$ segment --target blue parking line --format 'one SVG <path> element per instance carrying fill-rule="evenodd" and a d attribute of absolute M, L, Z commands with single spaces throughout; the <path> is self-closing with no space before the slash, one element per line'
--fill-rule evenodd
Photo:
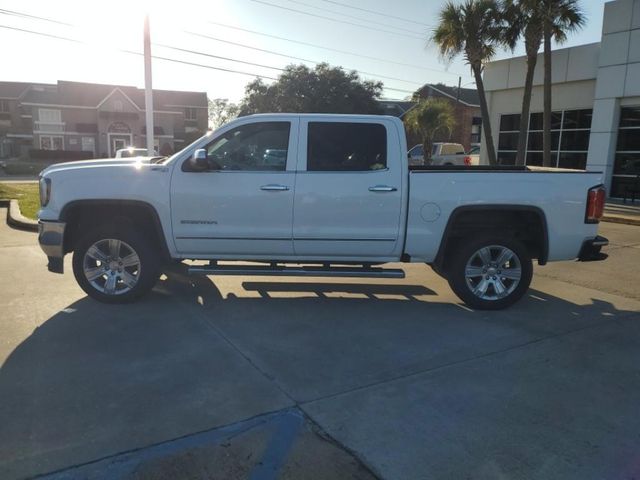
<path fill-rule="evenodd" d="M 304 421 L 302 415 L 294 409 L 283 413 L 275 420 L 276 428 L 261 461 L 255 466 L 249 478 L 251 480 L 275 480 L 280 468 L 284 463 L 293 444 Z"/>
<path fill-rule="evenodd" d="M 262 462 L 255 467 L 251 474 L 251 480 L 264 480 L 275 479 L 278 471 L 285 460 L 300 427 L 304 421 L 302 416 L 297 410 L 286 410 L 260 416 L 233 424 L 202 432 L 124 453 L 119 454 L 74 467 L 37 476 L 39 480 L 109 479 L 114 480 L 127 478 L 140 466 L 150 461 L 173 455 L 203 446 L 215 446 L 257 428 L 273 428 L 273 434 L 263 456 Z"/>

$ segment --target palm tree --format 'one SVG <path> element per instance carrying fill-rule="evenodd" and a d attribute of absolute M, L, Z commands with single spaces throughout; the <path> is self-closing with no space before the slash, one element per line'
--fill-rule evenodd
<path fill-rule="evenodd" d="M 497 0 L 466 0 L 461 4 L 457 4 L 452 1 L 447 2 L 440 12 L 438 25 L 432 34 L 432 40 L 438 47 L 442 56 L 449 61 L 463 53 L 466 63 L 470 66 L 475 79 L 478 90 L 486 145 L 490 164 L 497 164 L 496 156 L 485 91 L 482 76 L 484 66 L 495 54 L 496 48 L 500 45 L 503 35 L 501 10 Z"/>
<path fill-rule="evenodd" d="M 579 0 L 531 0 L 535 4 L 539 4 L 543 20 L 544 62 L 544 98 L 543 137 L 543 166 L 551 166 L 551 131 L 552 97 L 551 87 L 552 71 L 551 41 L 554 40 L 558 43 L 563 43 L 567 38 L 567 34 L 579 29 L 586 23 L 586 17 L 579 4 Z"/>
<path fill-rule="evenodd" d="M 442 132 L 451 133 L 456 124 L 454 109 L 448 101 L 434 98 L 429 98 L 422 101 L 408 112 L 404 119 L 406 127 L 409 131 L 418 135 L 422 138 L 425 161 L 430 159 L 433 145 L 436 135 Z"/>
<path fill-rule="evenodd" d="M 516 160 L 516 165 L 524 165 L 526 161 L 525 157 L 528 135 L 530 108 L 534 75 L 540 48 L 543 38 L 543 16 L 540 7 L 541 2 L 537 0 L 505 0 L 503 13 L 505 22 L 508 27 L 504 31 L 503 43 L 513 50 L 520 36 L 524 37 L 527 67 L 521 113 Z"/>

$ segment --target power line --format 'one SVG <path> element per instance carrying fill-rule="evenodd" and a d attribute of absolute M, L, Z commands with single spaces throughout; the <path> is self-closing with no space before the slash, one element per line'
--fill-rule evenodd
<path fill-rule="evenodd" d="M 254 66 L 284 72 L 283 68 L 266 65 L 211 54 L 164 44 L 155 44 L 161 47 L 222 60 Z M 231 69 L 196 63 L 172 58 L 162 57 L 155 55 L 155 59 L 227 72 L 255 77 L 259 77 L 276 80 L 272 77 Z M 210 39 L 285 57 L 316 64 L 323 63 L 317 61 L 284 54 L 270 50 L 258 48 L 205 35 L 192 32 L 185 32 L 191 34 Z M 0 9 L 0 14 L 4 14 L 40 20 L 67 26 L 75 27 L 75 25 L 49 18 L 37 16 L 15 11 Z M 76 43 L 89 43 L 77 39 L 23 29 L 4 25 L 0 25 L 3 28 Z M 353 69 L 349 69 L 361 74 L 417 85 L 423 84 L 395 77 L 391 77 Z M 228 25 L 219 24 L 227 28 L 235 28 L 257 34 L 298 43 L 306 43 L 270 35 L 239 28 Z M 412 91 L 383 86 L 387 90 L 412 94 Z M 122 49 L 115 49 L 123 53 L 142 55 L 141 53 Z"/>
<path fill-rule="evenodd" d="M 211 21 L 210 24 L 221 26 L 227 28 L 254 34 L 288 42 L 348 55 L 391 64 L 440 73 L 453 76 L 461 76 L 466 77 L 469 75 L 410 64 L 366 55 L 332 48 L 320 45 L 269 34 L 221 23 Z M 248 48 L 263 52 L 312 63 L 322 63 L 314 61 L 275 52 L 229 41 L 217 38 L 191 32 L 186 32 L 194 35 L 198 35 L 225 43 L 236 45 L 241 47 Z M 49 18 L 29 14 L 12 10 L 0 9 L 0 14 L 35 19 L 66 26 L 76 27 L 76 25 Z M 362 72 L 364 74 L 395 80 L 399 80 L 392 77 L 386 77 L 372 73 Z M 406 83 L 411 83 L 404 80 L 400 80 Z M 419 84 L 419 82 L 413 82 L 412 83 Z"/>
<path fill-rule="evenodd" d="M 192 62 L 155 55 L 151 55 L 153 59 L 171 62 L 175 63 L 221 71 L 254 77 L 265 78 L 271 80 L 277 80 L 276 78 L 258 74 L 231 69 L 219 67 Z M 4 25 L 0 25 L 0 28 L 22 32 L 70 42 L 80 44 L 92 45 L 88 42 L 76 39 L 40 32 Z M 113 49 L 119 52 L 139 56 L 143 56 L 143 53 L 124 49 Z"/>
<path fill-rule="evenodd" d="M 420 36 L 424 35 L 424 33 L 411 30 L 408 30 L 404 27 L 392 25 L 388 23 L 382 22 L 366 19 L 362 17 L 354 15 L 350 15 L 345 13 L 312 5 L 298 0 L 286 0 L 286 1 L 303 6 L 315 9 L 326 12 L 343 17 L 354 19 L 363 22 L 379 25 L 384 27 L 398 29 L 408 33 L 414 34 Z"/>
<path fill-rule="evenodd" d="M 0 14 L 30 19 L 35 19 L 44 21 L 56 24 L 73 27 L 74 25 L 64 22 L 47 18 L 24 13 L 11 10 L 4 9 L 0 9 Z"/>
<path fill-rule="evenodd" d="M 67 41 L 80 44 L 87 43 L 79 40 L 66 37 L 59 36 L 51 34 L 24 29 L 19 28 L 5 25 L 0 25 L 0 28 L 22 32 L 27 33 L 34 34 L 50 38 Z"/>
<path fill-rule="evenodd" d="M 339 23 L 355 26 L 362 28 L 380 32 L 402 36 L 414 39 L 423 40 L 423 38 L 421 37 L 393 31 L 389 30 L 385 30 L 356 23 L 344 20 L 341 20 L 325 16 L 312 13 L 275 4 L 262 0 L 249 0 L 253 2 L 301 14 L 323 19 Z"/>
<path fill-rule="evenodd" d="M 248 65 L 255 66 L 262 68 L 271 69 L 280 71 L 284 71 L 284 69 L 277 67 L 269 66 L 241 60 L 239 60 L 227 57 L 219 56 L 203 52 L 191 50 L 164 44 L 158 43 L 153 43 L 153 45 L 159 46 L 164 48 L 173 50 L 207 57 L 217 59 L 234 62 L 240 63 Z"/>
<path fill-rule="evenodd" d="M 238 74 L 254 77 L 265 78 L 271 80 L 277 81 L 277 78 L 232 69 L 224 68 L 176 59 L 161 56 L 153 55 L 151 57 L 154 59 L 192 66 Z M 79 44 L 85 44 L 90 45 L 90 43 L 76 39 L 30 30 L 4 25 L 0 25 L 0 28 L 32 34 Z M 143 57 L 144 53 L 123 49 L 114 49 L 119 52 Z M 383 89 L 386 90 L 412 94 L 412 91 L 383 86 Z M 251 65 L 283 71 L 285 70 L 277 67 L 269 67 L 257 64 Z M 202 52 L 197 52 L 191 51 L 191 53 L 198 53 L 202 54 Z M 245 64 L 250 62 L 241 62 Z"/>
<path fill-rule="evenodd" d="M 299 61 L 311 63 L 316 65 L 324 62 L 290 55 L 270 50 L 230 41 L 195 32 L 185 31 L 185 33 L 196 36 L 232 45 L 241 47 L 287 58 Z M 424 83 L 407 80 L 395 77 L 386 76 L 347 67 L 342 67 L 348 70 L 353 70 L 361 74 L 384 79 L 398 81 L 405 83 L 422 86 Z M 190 53 L 199 54 L 207 56 L 211 56 L 211 55 L 201 52 L 187 50 L 183 50 L 185 51 Z M 158 45 L 179 50 L 182 50 L 176 47 L 158 44 Z M 223 57 L 219 57 L 213 56 L 215 58 L 225 58 Z"/>
<path fill-rule="evenodd" d="M 358 57 L 390 64 L 446 74 L 458 77 L 459 76 L 467 77 L 470 75 L 452 72 L 448 72 L 444 70 L 410 64 L 381 58 L 334 48 L 328 47 L 321 45 L 270 34 L 235 26 L 217 22 L 209 21 L 208 23 L 226 28 L 245 32 L 279 40 L 334 52 Z"/>
<path fill-rule="evenodd" d="M 239 63 L 284 72 L 284 68 L 275 67 L 211 54 L 177 47 L 169 45 L 154 43 L 155 45 L 172 50 L 204 56 L 217 59 Z M 262 49 L 220 39 L 201 34 L 197 34 L 192 32 L 186 32 L 191 34 L 200 36 L 221 42 L 228 43 L 247 48 L 253 49 L 302 61 L 317 64 L 322 62 L 291 56 L 268 50 Z M 75 25 L 48 18 L 31 15 L 15 11 L 9 11 L 4 9 L 0 9 L 0 13 L 4 13 L 10 15 L 35 19 L 50 22 L 67 26 L 75 27 Z M 367 72 L 358 72 L 362 74 L 417 85 L 422 85 L 418 82 L 413 82 L 398 78 L 385 76 Z M 52 36 L 54 38 L 71 41 L 72 39 L 62 37 Z M 171 61 L 165 58 L 164 60 Z"/>
<path fill-rule="evenodd" d="M 165 48 L 192 54 L 233 62 L 284 72 L 286 69 L 235 59 L 233 58 L 220 56 L 204 52 L 187 49 L 165 44 L 153 43 L 156 45 Z M 315 64 L 323 63 L 322 62 L 284 54 L 243 44 L 228 41 L 206 35 L 193 32 L 185 32 L 187 33 L 221 42 L 228 43 L 239 46 L 289 58 Z M 419 82 L 414 82 L 395 77 L 386 76 L 364 71 L 359 71 L 356 69 L 349 69 L 357 72 L 361 74 L 415 85 L 423 85 Z M 73 27 L 74 25 L 48 18 L 29 15 L 14 11 L 8 14 L 19 16 L 27 16 L 35 19 L 62 24 Z M 58 39 L 70 41 L 82 42 L 64 37 L 59 37 L 54 35 L 37 33 Z M 158 58 L 167 61 L 172 61 L 172 59 L 162 58 Z M 412 93 L 405 90 L 395 89 L 407 93 Z M 124 50 L 127 54 L 132 52 Z M 386 89 L 392 90 L 391 86 Z M 4 9 L 0 9 L 1 14 Z M 21 28 L 17 30 L 23 31 Z M 224 68 L 223 71 L 228 71 Z M 29 31 L 24 32 L 29 33 Z"/>
<path fill-rule="evenodd" d="M 320 0 L 322 1 L 347 8 L 349 8 L 385 17 L 386 18 L 392 18 L 403 21 L 431 28 L 433 26 L 428 24 L 410 19 L 389 14 L 351 5 L 332 0 Z"/>
<path fill-rule="evenodd" d="M 239 60 L 235 60 L 231 58 L 221 57 L 207 53 L 195 50 L 191 50 L 184 48 L 174 47 L 170 45 L 166 45 L 159 43 L 154 43 L 154 45 L 191 54 L 220 59 L 227 60 L 231 62 L 236 62 L 243 63 L 257 67 L 266 68 L 283 72 L 287 70 L 285 68 L 275 67 L 267 65 L 262 65 L 258 63 L 246 62 Z M 392 90 L 398 92 L 409 93 L 413 94 L 414 92 L 410 90 L 404 90 L 397 88 L 388 87 L 383 85 L 383 90 Z M 162 57 L 157 57 L 152 55 L 152 58 L 157 58 L 161 60 L 166 60 L 180 62 L 180 61 Z M 127 53 L 134 53 L 137 55 L 142 55 L 141 53 L 128 51 L 129 50 L 121 50 Z M 255 75 L 272 80 L 277 80 L 277 79 L 260 75 Z M 399 78 L 387 77 L 393 80 L 406 81 Z M 311 60 L 304 60 L 313 63 L 323 63 L 321 62 L 315 62 Z M 200 65 L 195 63 L 185 62 L 190 65 Z M 364 72 L 359 72 L 356 70 L 357 73 L 371 75 Z M 201 34 L 193 34 L 197 36 Z"/>

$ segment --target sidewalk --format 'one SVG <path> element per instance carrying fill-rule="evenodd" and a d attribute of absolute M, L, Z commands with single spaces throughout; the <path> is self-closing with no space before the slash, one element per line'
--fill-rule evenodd
<path fill-rule="evenodd" d="M 38 177 L 31 175 L 5 175 L 0 173 L 0 182 L 9 183 L 34 183 L 38 181 Z"/>
<path fill-rule="evenodd" d="M 621 223 L 640 226 L 640 201 L 636 200 L 633 204 L 629 200 L 625 205 L 621 200 L 615 199 L 608 199 L 605 207 L 604 216 L 602 220 L 615 223 Z"/>

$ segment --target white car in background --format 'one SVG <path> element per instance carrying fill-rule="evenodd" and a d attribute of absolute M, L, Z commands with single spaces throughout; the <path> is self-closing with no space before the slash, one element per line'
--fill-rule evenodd
<path fill-rule="evenodd" d="M 438 142 L 433 144 L 431 156 L 431 159 L 425 162 L 424 150 L 422 144 L 416 145 L 409 150 L 409 166 L 416 166 L 429 165 L 438 166 L 456 166 L 454 165 L 465 166 L 480 165 L 480 158 L 479 154 L 465 153 L 464 146 L 458 143 L 448 143 Z"/>
<path fill-rule="evenodd" d="M 115 158 L 128 158 L 137 157 L 158 156 L 157 152 L 153 151 L 151 155 L 148 155 L 148 150 L 145 148 L 128 147 L 126 148 L 117 150 L 116 153 Z"/>

